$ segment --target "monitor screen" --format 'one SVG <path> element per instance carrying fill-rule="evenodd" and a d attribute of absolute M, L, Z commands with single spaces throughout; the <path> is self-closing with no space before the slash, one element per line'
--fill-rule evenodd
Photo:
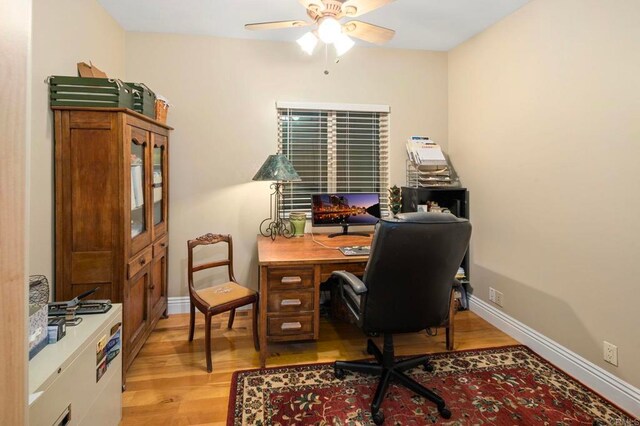
<path fill-rule="evenodd" d="M 312 222 L 313 226 L 343 226 L 375 225 L 381 216 L 379 193 L 324 193 L 324 194 L 312 194 Z"/>

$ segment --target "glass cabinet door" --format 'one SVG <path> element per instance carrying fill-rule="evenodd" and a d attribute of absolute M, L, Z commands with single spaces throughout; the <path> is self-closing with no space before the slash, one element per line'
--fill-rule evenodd
<path fill-rule="evenodd" d="M 154 240 L 166 232 L 167 198 L 167 157 L 167 137 L 153 133 L 152 168 L 152 197 L 153 209 L 152 214 L 154 230 Z"/>
<path fill-rule="evenodd" d="M 148 183 L 147 165 L 148 159 L 148 151 L 147 132 L 141 130 L 136 128 L 131 128 L 130 149 L 130 217 L 131 256 L 150 243 L 150 236 L 148 220 L 148 191 L 146 190 Z"/>
<path fill-rule="evenodd" d="M 144 182 L 144 168 L 145 164 L 144 151 L 144 146 L 140 144 L 135 140 L 131 140 L 131 163 L 130 167 L 131 173 L 131 237 L 134 238 L 146 230 L 145 211 Z"/>

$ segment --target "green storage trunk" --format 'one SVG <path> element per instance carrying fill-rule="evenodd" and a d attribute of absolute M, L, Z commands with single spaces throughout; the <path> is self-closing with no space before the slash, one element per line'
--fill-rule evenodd
<path fill-rule="evenodd" d="M 133 108 L 134 110 L 155 120 L 155 105 L 156 97 L 155 93 L 148 88 L 144 83 L 134 83 L 126 82 L 127 85 L 133 88 L 134 92 L 133 103 Z"/>
<path fill-rule="evenodd" d="M 50 87 L 50 106 L 57 106 L 103 107 L 120 107 L 133 109 L 134 103 L 134 92 L 131 87 L 117 79 L 76 77 L 56 76 L 51 76 L 48 80 Z"/>

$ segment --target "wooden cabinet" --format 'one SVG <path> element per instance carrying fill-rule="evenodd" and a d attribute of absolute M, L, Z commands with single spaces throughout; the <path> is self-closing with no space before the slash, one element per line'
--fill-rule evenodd
<path fill-rule="evenodd" d="M 93 297 L 99 299 L 110 299 L 123 304 L 123 337 L 124 371 L 128 368 L 160 317 L 166 314 L 167 302 L 169 132 L 171 128 L 127 109 L 112 108 L 54 107 L 55 129 L 56 264 L 55 283 L 55 299 L 61 301 L 70 299 L 87 290 L 100 287 Z"/>

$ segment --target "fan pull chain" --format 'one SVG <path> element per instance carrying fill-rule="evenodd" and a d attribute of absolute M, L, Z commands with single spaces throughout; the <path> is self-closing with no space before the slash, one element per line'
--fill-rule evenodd
<path fill-rule="evenodd" d="M 325 44 L 325 68 L 324 73 L 325 75 L 329 75 L 328 62 L 328 46 L 329 45 Z"/>
<path fill-rule="evenodd" d="M 325 75 L 329 75 L 330 71 L 329 70 L 328 52 L 329 48 L 328 45 L 325 44 L 325 68 L 324 73 Z M 340 62 L 340 57 L 336 56 L 334 63 L 337 64 Z"/>

